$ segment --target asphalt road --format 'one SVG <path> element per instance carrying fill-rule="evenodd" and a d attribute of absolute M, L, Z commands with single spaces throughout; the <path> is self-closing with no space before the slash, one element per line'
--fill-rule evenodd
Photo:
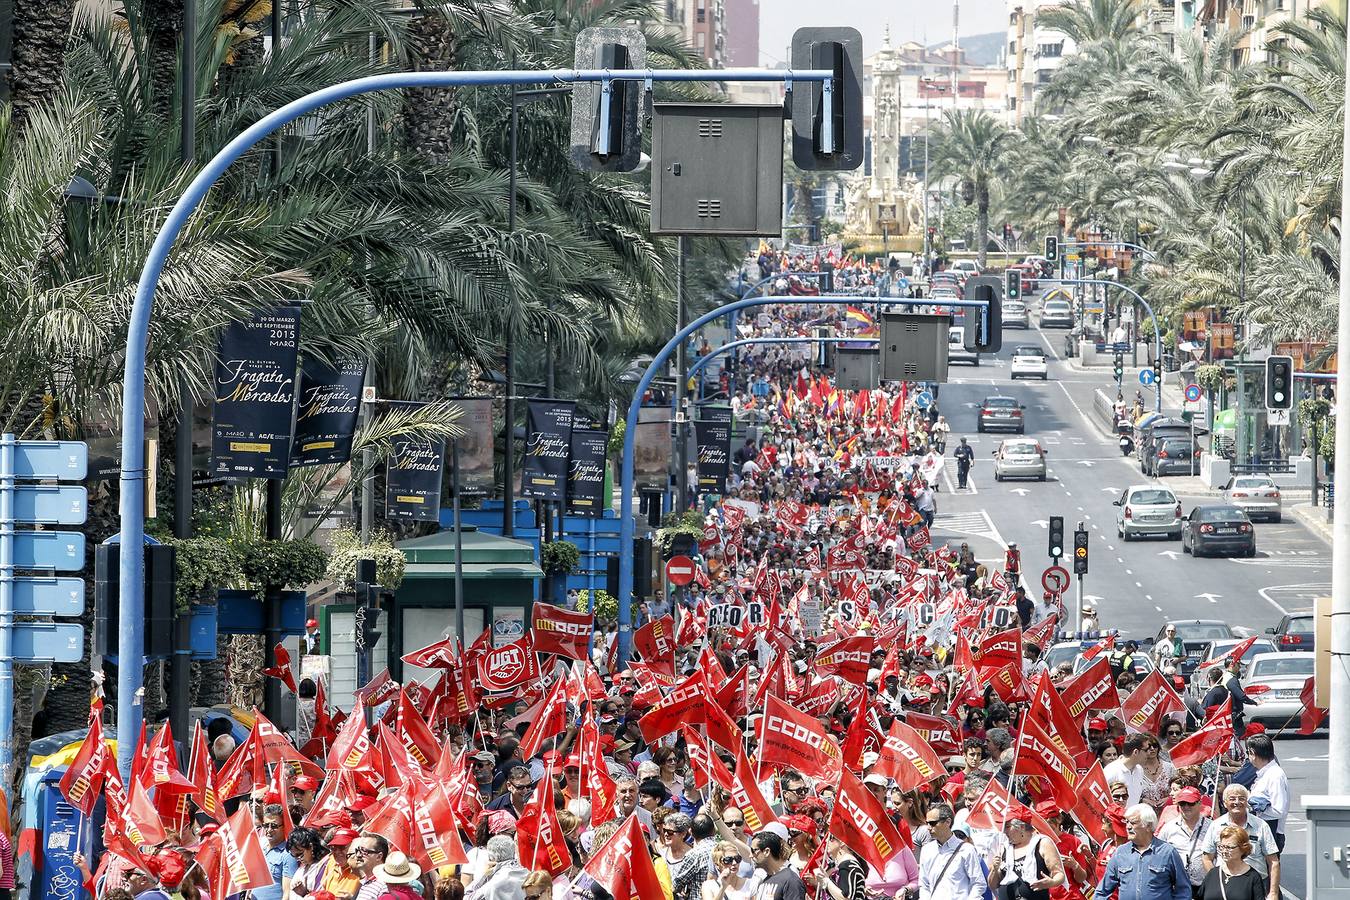
<path fill-rule="evenodd" d="M 957 492 L 955 466 L 949 460 L 933 531 L 937 539 L 969 541 L 978 558 L 1001 567 L 1006 544 L 1014 541 L 1022 551 L 1024 580 L 1029 590 L 1040 591 L 1040 571 L 1048 564 L 1047 529 L 1050 515 L 1063 515 L 1069 548 L 1075 524 L 1081 521 L 1090 533 L 1089 573 L 1082 581 L 1083 598 L 1097 606 L 1102 627 L 1119 628 L 1126 637 L 1154 636 L 1168 619 L 1218 619 L 1260 631 L 1275 624 L 1286 611 L 1311 607 L 1314 597 L 1330 592 L 1331 547 L 1288 515 L 1281 524 L 1257 524 L 1257 555 L 1254 559 L 1196 558 L 1181 554 L 1179 541 L 1150 538 L 1126 543 L 1117 538 L 1114 501 L 1128 486 L 1160 482 L 1176 489 L 1185 512 L 1200 502 L 1214 502 L 1214 497 L 1196 493 L 1196 479 L 1151 479 L 1142 474 L 1134 457 L 1122 457 L 1116 438 L 1105 433 L 1091 412 L 1094 388 L 1115 389 L 1109 369 L 1082 370 L 1060 359 L 1064 331 L 1005 330 L 1004 349 L 995 358 L 982 357 L 980 366 L 952 366 L 937 400 L 951 427 L 951 446 L 964 435 L 975 450 L 976 460 L 969 489 Z M 1039 440 L 1048 452 L 1048 481 L 994 481 L 992 453 L 1006 435 L 976 433 L 976 411 L 983 398 L 994 395 L 1017 397 L 1026 408 L 1026 434 Z M 1286 763 L 1293 796 L 1320 792 L 1325 782 L 1327 742 L 1324 738 L 1280 737 L 1276 750 Z M 1304 897 L 1306 821 L 1296 801 L 1288 827 L 1284 882 L 1292 896 Z M 1050 352 L 1047 382 L 1009 379 L 1012 346 L 1038 342 Z M 1070 610 L 1079 583 L 1076 577 L 1065 597 Z"/>

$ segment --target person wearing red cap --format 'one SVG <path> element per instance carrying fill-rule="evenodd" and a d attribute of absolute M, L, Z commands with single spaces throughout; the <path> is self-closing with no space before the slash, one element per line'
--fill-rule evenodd
<path fill-rule="evenodd" d="M 290 803 L 294 806 L 299 806 L 303 814 L 308 814 L 313 805 L 319 782 L 313 777 L 308 775 L 299 775 L 290 785 Z"/>
<path fill-rule="evenodd" d="M 355 830 L 347 828 L 339 828 L 329 838 L 327 842 L 330 851 L 326 867 L 320 883 L 321 890 L 329 892 L 337 898 L 353 898 L 360 887 L 361 876 L 349 859 L 349 847 L 358 835 Z"/>
<path fill-rule="evenodd" d="M 1186 786 L 1179 789 L 1173 796 L 1173 801 L 1179 813 L 1159 830 L 1158 837 L 1172 845 L 1180 853 L 1193 889 L 1198 889 L 1206 874 L 1203 849 L 1213 820 L 1204 812 L 1201 795 L 1195 787 Z"/>
<path fill-rule="evenodd" d="M 1074 833 L 1071 814 L 1061 810 L 1054 800 L 1046 800 L 1035 804 L 1034 811 L 1044 819 L 1053 832 L 1056 849 L 1059 853 L 1066 881 L 1050 890 L 1050 900 L 1084 900 L 1085 893 L 1092 888 L 1091 877 L 1094 872 L 1090 847 L 1084 840 Z"/>
<path fill-rule="evenodd" d="M 788 864 L 801 875 L 807 862 L 815 851 L 817 844 L 817 825 L 814 819 L 799 812 L 779 818 L 788 830 L 792 852 L 788 860 Z"/>

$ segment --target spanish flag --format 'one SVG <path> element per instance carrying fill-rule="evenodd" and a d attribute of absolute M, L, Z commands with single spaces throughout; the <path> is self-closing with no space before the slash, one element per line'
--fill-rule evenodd
<path fill-rule="evenodd" d="M 846 321 L 859 326 L 865 329 L 873 327 L 876 324 L 874 318 L 863 310 L 850 305 L 846 307 Z"/>

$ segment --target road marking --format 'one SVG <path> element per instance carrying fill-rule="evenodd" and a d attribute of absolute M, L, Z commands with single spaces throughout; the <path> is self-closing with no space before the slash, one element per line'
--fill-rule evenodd
<path fill-rule="evenodd" d="M 1057 380 L 1056 383 L 1061 389 L 1070 403 L 1077 412 L 1087 428 L 1089 434 L 1097 434 L 1098 430 L 1096 426 L 1074 399 L 1063 383 Z"/>
<path fill-rule="evenodd" d="M 1135 582 L 1136 586 L 1137 587 L 1142 588 L 1142 583 L 1137 581 Z"/>
<path fill-rule="evenodd" d="M 1081 459 L 1075 462 L 1080 465 L 1091 468 L 1095 465 L 1095 461 L 1090 459 Z"/>
<path fill-rule="evenodd" d="M 1145 594 L 1145 596 L 1147 600 L 1152 601 L 1154 598 L 1150 595 Z"/>
<path fill-rule="evenodd" d="M 1177 551 L 1171 550 L 1167 550 L 1163 551 L 1160 551 L 1158 555 L 1162 555 L 1168 557 L 1170 561 L 1174 561 L 1182 554 Z"/>
<path fill-rule="evenodd" d="M 1038 520 L 1032 520 L 1029 524 L 1041 527 L 1041 528 L 1049 530 L 1048 529 L 1048 520 L 1042 519 Z"/>
<path fill-rule="evenodd" d="M 1127 568 L 1124 572 L 1128 575 L 1133 575 L 1133 571 Z"/>
<path fill-rule="evenodd" d="M 1079 512 L 1083 512 L 1084 511 L 1084 507 L 1080 506 L 1078 506 L 1077 509 Z"/>
<path fill-rule="evenodd" d="M 1011 489 L 1011 492 L 1019 495 L 1020 496 L 1024 496 L 1030 492 L 1027 488 L 1018 487 Z"/>
<path fill-rule="evenodd" d="M 1163 611 L 1161 607 L 1155 605 L 1155 610 L 1159 612 Z"/>
<path fill-rule="evenodd" d="M 1108 545 L 1108 550 L 1113 551 L 1115 549 L 1113 545 Z"/>
<path fill-rule="evenodd" d="M 1117 557 L 1117 561 L 1121 563 L 1123 563 L 1123 558 L 1119 557 Z"/>
<path fill-rule="evenodd" d="M 1105 487 L 1101 488 L 1101 492 L 1110 493 L 1119 493 L 1120 489 L 1113 487 Z"/>
<path fill-rule="evenodd" d="M 1202 598 L 1207 599 L 1212 603 L 1216 603 L 1218 598 L 1221 598 L 1223 595 L 1207 592 L 1193 595 L 1196 600 Z"/>

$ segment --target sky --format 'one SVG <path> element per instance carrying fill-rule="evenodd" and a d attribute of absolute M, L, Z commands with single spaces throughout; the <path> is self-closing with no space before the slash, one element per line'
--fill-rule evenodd
<path fill-rule="evenodd" d="M 803 0 L 760 0 L 760 37 L 761 65 L 773 66 L 785 60 L 792 33 L 800 26 L 853 26 L 862 34 L 865 54 L 870 56 L 880 44 L 884 27 L 889 23 L 892 42 L 899 43 L 910 40 L 931 44 L 950 40 L 953 26 L 951 0 Z M 1007 25 L 1007 3 L 1003 0 L 961 0 L 960 28 L 961 34 L 977 34 L 1005 30 Z"/>

